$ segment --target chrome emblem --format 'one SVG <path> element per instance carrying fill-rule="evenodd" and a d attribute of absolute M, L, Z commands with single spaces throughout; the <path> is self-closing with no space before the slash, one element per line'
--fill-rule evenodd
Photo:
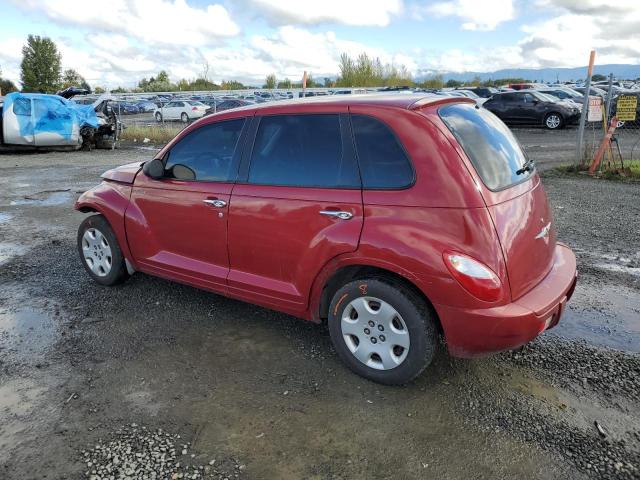
<path fill-rule="evenodd" d="M 536 235 L 535 239 L 539 239 L 543 238 L 548 237 L 551 227 L 551 221 L 544 226 L 540 232 Z"/>

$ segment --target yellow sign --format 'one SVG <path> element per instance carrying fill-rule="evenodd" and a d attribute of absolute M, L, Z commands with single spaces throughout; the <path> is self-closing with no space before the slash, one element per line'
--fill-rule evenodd
<path fill-rule="evenodd" d="M 638 100 L 637 96 L 627 95 L 620 95 L 617 100 L 617 108 L 616 115 L 618 120 L 623 121 L 635 121 L 636 119 L 637 102 Z"/>

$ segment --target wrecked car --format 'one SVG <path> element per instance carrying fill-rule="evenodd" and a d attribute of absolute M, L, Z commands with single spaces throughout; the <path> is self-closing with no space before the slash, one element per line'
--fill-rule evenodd
<path fill-rule="evenodd" d="M 70 149 L 113 148 L 123 127 L 111 104 L 113 98 L 108 94 L 102 95 L 90 105 L 81 105 L 57 95 L 14 92 L 6 95 L 0 105 L 0 149 Z"/>

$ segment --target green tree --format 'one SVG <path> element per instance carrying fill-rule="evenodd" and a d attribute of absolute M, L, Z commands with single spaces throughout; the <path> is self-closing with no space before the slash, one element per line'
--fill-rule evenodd
<path fill-rule="evenodd" d="M 444 83 L 443 76 L 440 74 L 436 74 L 422 82 L 421 86 L 428 88 L 438 89 L 443 88 L 445 84 Z"/>
<path fill-rule="evenodd" d="M 60 88 L 65 88 L 74 86 L 75 87 L 79 87 L 87 90 L 91 90 L 90 86 L 82 76 L 76 71 L 72 69 L 68 69 L 63 72 Z"/>
<path fill-rule="evenodd" d="M 245 88 L 245 86 L 240 82 L 234 80 L 228 81 L 223 80 L 221 83 L 220 88 L 223 90 L 240 90 Z"/>
<path fill-rule="evenodd" d="M 29 92 L 52 93 L 58 89 L 60 81 L 61 67 L 61 56 L 55 44 L 51 39 L 44 37 L 29 35 L 27 39 L 27 44 L 22 48 L 23 58 L 21 64 L 21 73 L 22 91 Z"/>
<path fill-rule="evenodd" d="M 339 65 L 340 73 L 335 83 L 336 86 L 347 87 L 363 87 L 388 86 L 409 86 L 414 84 L 411 74 L 404 65 L 385 64 L 383 65 L 379 58 L 372 59 L 366 53 L 362 53 L 354 60 L 348 54 L 344 53 L 340 56 Z"/>
<path fill-rule="evenodd" d="M 265 83 L 262 87 L 268 89 L 272 89 L 276 88 L 277 83 L 277 79 L 275 74 L 269 74 L 265 79 Z"/>
<path fill-rule="evenodd" d="M 105 88 L 100 86 L 96 86 L 94 89 L 94 93 L 97 94 L 102 94 L 106 92 L 106 90 Z"/>
<path fill-rule="evenodd" d="M 326 88 L 330 88 L 336 85 L 335 84 L 331 78 L 325 76 L 323 80 L 324 82 L 323 86 Z"/>
<path fill-rule="evenodd" d="M 446 83 L 445 86 L 449 88 L 456 88 L 461 86 L 462 84 L 462 82 L 453 79 L 449 79 Z"/>
<path fill-rule="evenodd" d="M 277 87 L 279 89 L 290 89 L 292 88 L 292 84 L 291 80 L 288 78 L 278 82 Z"/>
<path fill-rule="evenodd" d="M 0 96 L 3 95 L 13 92 L 17 91 L 18 90 L 15 84 L 11 81 L 7 79 L 2 78 L 2 72 L 0 68 Z"/>
<path fill-rule="evenodd" d="M 607 80 L 607 77 L 605 75 L 599 74 L 593 74 L 591 78 L 593 82 L 603 81 Z"/>

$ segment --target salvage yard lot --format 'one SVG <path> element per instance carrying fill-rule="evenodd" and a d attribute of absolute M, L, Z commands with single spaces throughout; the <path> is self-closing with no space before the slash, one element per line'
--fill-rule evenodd
<path fill-rule="evenodd" d="M 77 478 L 100 466 L 101 454 L 86 452 L 93 464 L 88 468 L 83 451 L 116 438 L 134 445 L 144 437 L 142 427 L 172 435 L 182 469 L 189 465 L 203 466 L 197 472 L 219 478 L 509 478 L 638 478 L 640 461 L 640 261 L 636 226 L 640 223 L 640 186 L 546 172 L 543 181 L 553 208 L 560 240 L 568 243 L 577 254 L 580 277 L 577 290 L 560 325 L 523 350 L 479 360 L 454 360 L 441 351 L 433 365 L 413 384 L 399 388 L 373 384 L 348 372 L 334 356 L 326 327 L 300 321 L 281 314 L 140 274 L 116 289 L 100 287 L 87 277 L 76 254 L 75 234 L 82 215 L 71 208 L 76 196 L 96 183 L 101 172 L 116 165 L 151 158 L 153 148 L 126 148 L 114 151 L 7 155 L 0 157 L 0 478 Z M 533 159 L 544 168 L 570 160 L 575 142 L 575 130 L 547 132 L 538 128 L 514 131 Z"/>

